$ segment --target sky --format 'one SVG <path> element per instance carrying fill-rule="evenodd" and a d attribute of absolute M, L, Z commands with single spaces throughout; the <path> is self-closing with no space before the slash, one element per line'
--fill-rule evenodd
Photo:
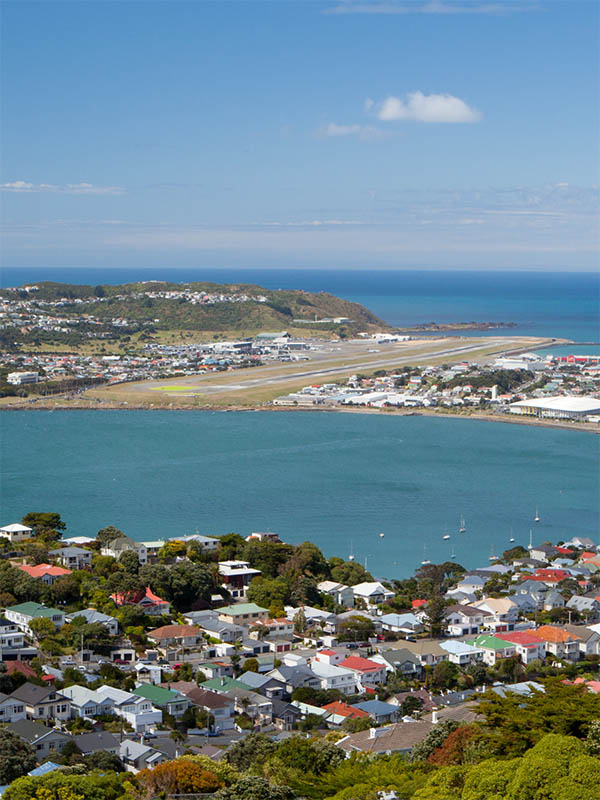
<path fill-rule="evenodd" d="M 377 268 L 591 270 L 598 267 L 598 3 L 594 0 L 365 0 L 201 2 L 33 2 L 2 2 L 2 256 L 5 266 L 90 266 Z"/>

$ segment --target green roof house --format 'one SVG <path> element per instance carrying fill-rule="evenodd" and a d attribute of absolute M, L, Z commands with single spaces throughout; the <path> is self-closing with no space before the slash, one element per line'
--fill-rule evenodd
<path fill-rule="evenodd" d="M 4 615 L 8 620 L 15 623 L 20 630 L 29 635 L 33 634 L 28 624 L 34 619 L 43 618 L 49 619 L 57 629 L 64 625 L 64 612 L 57 609 L 51 608 L 35 602 L 30 601 L 7 608 Z"/>
<path fill-rule="evenodd" d="M 190 704 L 189 700 L 183 695 L 177 691 L 150 684 L 142 684 L 135 688 L 132 693 L 149 700 L 153 706 L 164 711 L 177 718 L 181 717 Z"/>
<path fill-rule="evenodd" d="M 492 635 L 485 634 L 481 634 L 472 638 L 468 638 L 464 640 L 466 644 L 472 645 L 483 650 L 483 660 L 487 665 L 494 666 L 498 660 L 515 655 L 516 650 L 514 644 L 503 640 Z"/>
<path fill-rule="evenodd" d="M 267 609 L 261 607 L 254 603 L 240 603 L 216 609 L 221 621 L 236 625 L 252 625 L 259 621 L 267 621 L 269 614 Z"/>

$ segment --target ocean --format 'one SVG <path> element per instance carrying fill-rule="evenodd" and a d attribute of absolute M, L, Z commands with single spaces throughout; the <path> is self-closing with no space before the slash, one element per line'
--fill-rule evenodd
<path fill-rule="evenodd" d="M 509 547 L 510 531 L 518 543 L 527 545 L 531 530 L 534 542 L 565 540 L 576 534 L 597 538 L 599 528 L 598 437 L 585 432 L 459 419 L 303 412 L 53 411 L 6 412 L 0 416 L 3 462 L 1 474 L 2 524 L 18 521 L 28 511 L 58 511 L 66 522 L 68 535 L 93 535 L 110 523 L 139 541 L 199 532 L 208 535 L 235 531 L 245 536 L 254 531 L 272 530 L 289 542 L 314 541 L 327 556 L 352 554 L 377 577 L 408 577 L 426 556 L 435 563 L 452 557 L 469 569 L 488 563 L 492 549 L 496 555 Z M 465 516 L 467 533 L 458 533 L 460 515 Z M 441 539 L 446 531 L 452 535 L 448 542 Z M 541 521 L 533 523 L 537 507 Z"/>
<path fill-rule="evenodd" d="M 134 282 L 144 280 L 171 280 L 177 282 L 200 280 L 253 283 L 272 289 L 303 289 L 314 292 L 324 291 L 361 303 L 390 324 L 403 327 L 434 321 L 440 323 L 467 321 L 515 322 L 517 327 L 497 330 L 493 334 L 517 334 L 571 339 L 576 342 L 600 342 L 600 278 L 594 273 L 569 272 L 532 272 L 389 270 L 241 270 L 158 268 L 99 269 L 95 268 L 15 268 L 5 267 L 0 277 L 2 287 L 15 286 L 43 280 L 87 284 Z M 584 346 L 584 352 L 599 352 L 597 347 Z"/>

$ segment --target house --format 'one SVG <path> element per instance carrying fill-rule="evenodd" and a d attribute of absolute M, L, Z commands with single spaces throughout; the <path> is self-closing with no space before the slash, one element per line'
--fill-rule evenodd
<path fill-rule="evenodd" d="M 598 619 L 600 610 L 600 602 L 594 597 L 590 597 L 574 595 L 566 602 L 566 608 L 577 611 L 580 615 L 589 621 L 594 622 Z"/>
<path fill-rule="evenodd" d="M 222 661 L 207 661 L 198 663 L 197 667 L 208 679 L 224 677 L 233 677 L 233 664 Z"/>
<path fill-rule="evenodd" d="M 63 694 L 58 692 L 51 686 L 38 686 L 28 682 L 9 693 L 9 697 L 25 705 L 27 719 L 33 719 L 42 721 L 54 719 L 64 721 L 70 719 L 70 699 Z"/>
<path fill-rule="evenodd" d="M 254 723 L 259 725 L 272 723 L 273 701 L 262 695 L 247 688 L 234 687 L 224 693 L 226 697 L 234 702 L 235 711 L 239 714 L 247 714 Z"/>
<path fill-rule="evenodd" d="M 419 689 L 406 692 L 398 693 L 387 701 L 391 704 L 401 707 L 408 697 L 413 697 L 422 702 L 421 710 L 424 711 L 429 712 L 436 708 L 436 704 L 432 698 L 430 692 L 425 689 Z"/>
<path fill-rule="evenodd" d="M 81 570 L 91 567 L 92 555 L 92 551 L 80 547 L 72 546 L 50 551 L 49 555 L 53 556 L 65 567 L 71 570 Z"/>
<path fill-rule="evenodd" d="M 520 658 L 523 664 L 527 665 L 534 660 L 543 660 L 545 657 L 545 643 L 529 631 L 515 631 L 508 633 L 498 633 L 496 637 L 515 646 L 515 652 Z"/>
<path fill-rule="evenodd" d="M 219 620 L 234 625 L 251 625 L 268 619 L 268 610 L 261 607 L 254 603 L 242 603 L 218 608 Z"/>
<path fill-rule="evenodd" d="M 215 619 L 205 619 L 198 621 L 197 626 L 200 628 L 210 637 L 226 643 L 232 643 L 244 637 L 244 628 L 239 625 L 233 625 L 227 622 L 223 622 L 218 617 Z"/>
<path fill-rule="evenodd" d="M 338 620 L 338 616 L 330 612 L 304 605 L 297 607 L 286 606 L 285 611 L 288 619 L 294 620 L 296 614 L 302 611 L 308 626 L 320 626 L 324 632 L 335 633 L 337 629 Z"/>
<path fill-rule="evenodd" d="M 32 538 L 34 534 L 33 529 L 19 523 L 13 523 L 0 528 L 0 537 L 3 537 L 7 539 L 12 543 L 17 543 Z"/>
<path fill-rule="evenodd" d="M 75 743 L 83 755 L 89 755 L 98 752 L 108 752 L 117 755 L 119 754 L 120 746 L 119 742 L 115 736 L 107 731 L 99 730 L 101 731 L 80 734 L 73 737 Z"/>
<path fill-rule="evenodd" d="M 10 660 L 13 655 L 17 659 L 19 650 L 25 647 L 25 637 L 23 632 L 18 629 L 16 622 L 0 617 L 0 660 Z M 34 655 L 38 652 L 35 650 Z"/>
<path fill-rule="evenodd" d="M 420 640 L 416 642 L 406 641 L 402 641 L 402 647 L 409 651 L 418 658 L 422 667 L 429 666 L 434 666 L 441 661 L 448 660 L 448 652 L 441 648 L 437 642 L 429 640 Z"/>
<path fill-rule="evenodd" d="M 408 634 L 423 632 L 424 627 L 422 623 L 414 614 L 410 613 L 399 614 L 395 613 L 391 613 L 380 616 L 380 622 L 383 630 L 394 632 L 398 632 Z"/>
<path fill-rule="evenodd" d="M 126 770 L 135 774 L 145 768 L 151 769 L 169 760 L 169 757 L 154 748 L 127 738 L 119 744 L 119 756 Z"/>
<path fill-rule="evenodd" d="M 320 649 L 315 653 L 314 659 L 320 662 L 336 666 L 340 664 L 344 659 L 346 657 L 344 653 L 336 651 L 332 649 Z"/>
<path fill-rule="evenodd" d="M 366 711 L 361 709 L 356 706 L 349 705 L 342 701 L 334 701 L 323 706 L 322 708 L 331 714 L 342 718 L 341 723 L 347 719 L 369 718 L 370 714 Z"/>
<path fill-rule="evenodd" d="M 148 585 L 145 590 L 141 592 L 124 594 L 116 593 L 110 596 L 117 606 L 128 605 L 138 605 L 145 614 L 152 616 L 168 615 L 170 612 L 170 604 L 152 592 Z"/>
<path fill-rule="evenodd" d="M 396 721 L 398 717 L 398 706 L 375 699 L 354 704 L 354 708 L 360 711 L 366 712 L 374 721 L 380 724 L 385 724 Z"/>
<path fill-rule="evenodd" d="M 590 626 L 563 624 L 562 629 L 579 638 L 579 648 L 581 657 L 586 658 L 591 655 L 600 655 L 600 630 L 594 630 L 600 626 Z"/>
<path fill-rule="evenodd" d="M 317 689 L 321 687 L 321 680 L 309 667 L 304 665 L 290 666 L 283 664 L 266 673 L 269 677 L 273 677 L 284 684 L 289 695 L 295 690 L 293 689 L 307 687 Z"/>
<path fill-rule="evenodd" d="M 67 742 L 72 741 L 72 737 L 68 734 L 64 733 L 56 728 L 46 726 L 38 722 L 23 719 L 12 723 L 6 727 L 8 730 L 14 733 L 33 747 L 38 761 L 42 761 L 51 754 L 61 752 Z"/>
<path fill-rule="evenodd" d="M 234 728 L 234 709 L 235 703 L 225 695 L 223 695 L 197 686 L 184 693 L 193 705 L 214 716 L 214 728 L 222 731 Z"/>
<path fill-rule="evenodd" d="M 379 582 L 363 582 L 352 587 L 355 604 L 357 600 L 363 601 L 369 609 L 375 608 L 380 604 L 392 599 L 394 596 L 394 592 L 388 590 Z"/>
<path fill-rule="evenodd" d="M 153 706 L 167 712 L 176 719 L 181 717 L 190 704 L 190 700 L 178 692 L 150 684 L 143 684 L 132 690 L 132 694 L 149 700 Z"/>
<path fill-rule="evenodd" d="M 369 657 L 374 662 L 383 664 L 387 671 L 393 673 L 409 677 L 417 677 L 421 674 L 422 670 L 420 659 L 413 653 L 405 648 L 391 649 Z"/>
<path fill-rule="evenodd" d="M 556 608 L 561 608 L 565 606 L 565 601 L 559 590 L 553 589 L 548 591 L 544 598 L 542 602 L 542 606 L 545 611 L 550 611 Z"/>
<path fill-rule="evenodd" d="M 311 672 L 318 678 L 321 689 L 336 689 L 345 694 L 354 694 L 356 690 L 356 679 L 355 674 L 352 670 L 323 663 L 314 659 L 310 666 Z"/>
<path fill-rule="evenodd" d="M 75 685 L 64 688 L 61 693 L 70 700 L 70 712 L 72 718 L 81 717 L 93 718 L 100 715 L 115 713 L 114 708 L 115 703 L 113 699 L 105 696 L 96 691 L 84 686 Z"/>
<path fill-rule="evenodd" d="M 379 686 L 384 684 L 387 680 L 387 672 L 385 666 L 366 658 L 358 656 L 350 656 L 340 662 L 339 666 L 345 669 L 349 669 L 355 674 L 356 686 L 359 691 L 375 690 Z"/>
<path fill-rule="evenodd" d="M 286 701 L 278 699 L 272 699 L 272 721 L 276 728 L 288 731 L 293 729 L 295 725 L 303 716 L 301 711 L 297 707 Z"/>
<path fill-rule="evenodd" d="M 22 719 L 26 719 L 26 710 L 24 702 L 0 692 L 0 723 L 11 723 Z"/>
<path fill-rule="evenodd" d="M 118 560 L 124 552 L 132 551 L 137 554 L 140 565 L 146 565 L 148 561 L 147 549 L 143 543 L 137 542 L 126 536 L 116 538 L 101 548 L 101 555 L 110 556 Z"/>
<path fill-rule="evenodd" d="M 498 660 L 515 655 L 515 645 L 489 634 L 481 634 L 474 638 L 469 638 L 465 640 L 467 644 L 470 644 L 483 651 L 483 662 L 490 666 L 494 666 Z"/>
<path fill-rule="evenodd" d="M 332 598 L 336 604 L 350 609 L 354 604 L 354 593 L 352 587 L 333 581 L 327 580 L 319 583 L 317 586 L 318 591 Z"/>
<path fill-rule="evenodd" d="M 253 672 L 245 672 L 240 676 L 239 680 L 249 688 L 263 695 L 269 699 L 285 699 L 288 694 L 284 683 L 274 678 L 267 675 Z"/>
<path fill-rule="evenodd" d="M 260 638 L 261 636 L 272 637 L 293 637 L 294 631 L 294 623 L 286 617 L 272 619 L 270 618 L 265 621 L 258 621 L 251 629 L 249 634 L 251 638 Z"/>
<path fill-rule="evenodd" d="M 218 568 L 219 573 L 222 578 L 222 585 L 230 594 L 233 599 L 242 599 L 246 597 L 246 590 L 253 578 L 261 574 L 261 571 L 250 567 L 249 562 L 243 561 L 229 560 L 220 562 L 219 561 Z"/>
<path fill-rule="evenodd" d="M 162 648 L 173 646 L 179 648 L 187 648 L 194 647 L 205 644 L 205 639 L 201 628 L 191 625 L 186 625 L 174 624 L 160 627 L 149 631 L 147 635 L 148 639 Z"/>
<path fill-rule="evenodd" d="M 379 754 L 390 754 L 395 752 L 410 753 L 413 747 L 424 739 L 434 727 L 428 719 L 408 722 L 401 722 L 379 728 L 373 728 L 353 734 L 351 734 L 336 742 L 336 745 L 346 752 L 348 757 L 354 752 L 367 752 Z"/>
<path fill-rule="evenodd" d="M 248 536 L 244 538 L 246 542 L 256 541 L 263 542 L 267 542 L 282 543 L 280 536 L 276 533 L 268 531 L 269 532 L 253 532 Z"/>
<path fill-rule="evenodd" d="M 49 564 L 43 563 L 34 566 L 26 565 L 19 565 L 19 569 L 26 573 L 32 578 L 41 580 L 46 585 L 51 586 L 61 577 L 72 574 L 71 570 L 61 567 L 56 566 Z"/>
<path fill-rule="evenodd" d="M 530 551 L 530 556 L 535 559 L 545 562 L 549 562 L 553 558 L 556 556 L 556 551 L 554 547 L 550 544 L 541 544 L 541 545 L 532 547 Z"/>
<path fill-rule="evenodd" d="M 449 636 L 456 636 L 475 635 L 479 633 L 484 623 L 484 614 L 481 609 L 468 605 L 455 604 L 447 608 L 445 612 L 446 631 Z"/>
<path fill-rule="evenodd" d="M 487 579 L 479 575 L 473 574 L 465 574 L 456 587 L 457 589 L 466 593 L 471 594 L 482 591 Z"/>
<path fill-rule="evenodd" d="M 135 664 L 136 680 L 137 684 L 148 683 L 155 685 L 161 684 L 162 678 L 162 667 L 159 663 L 147 661 L 139 661 Z"/>
<path fill-rule="evenodd" d="M 113 713 L 121 717 L 132 726 L 136 733 L 143 733 L 154 728 L 162 722 L 162 710 L 154 709 L 151 702 L 146 698 L 136 694 L 105 685 L 95 690 L 96 695 L 100 698 L 100 702 L 113 702 Z"/>
<path fill-rule="evenodd" d="M 474 603 L 470 606 L 483 612 L 483 625 L 486 630 L 497 632 L 500 631 L 510 631 L 514 629 L 514 624 L 518 618 L 519 612 L 518 606 L 511 600 L 507 597 L 495 598 L 489 597 Z"/>
<path fill-rule="evenodd" d="M 119 624 L 116 618 L 93 609 L 90 608 L 67 614 L 66 619 L 68 622 L 72 622 L 75 618 L 83 618 L 87 624 L 99 623 L 105 626 L 112 637 L 118 635 L 119 629 Z"/>
<path fill-rule="evenodd" d="M 543 625 L 530 633 L 545 643 L 546 655 L 553 655 L 558 659 L 576 662 L 580 656 L 580 645 L 581 639 L 579 635 L 570 632 L 561 627 L 548 625 Z"/>
<path fill-rule="evenodd" d="M 572 577 L 571 573 L 567 569 L 549 568 L 545 568 L 541 567 L 536 569 L 533 574 L 529 576 L 529 580 L 541 581 L 549 585 L 556 585 L 562 581 Z"/>
<path fill-rule="evenodd" d="M 175 541 L 182 542 L 187 544 L 193 542 L 200 547 L 201 550 L 205 552 L 215 552 L 221 544 L 218 539 L 199 534 L 191 534 L 182 536 L 170 538 L 168 541 Z"/>
<path fill-rule="evenodd" d="M 470 664 L 483 662 L 484 653 L 481 648 L 468 644 L 459 640 L 448 640 L 440 642 L 440 647 L 448 653 L 449 661 L 460 666 L 465 666 Z"/>

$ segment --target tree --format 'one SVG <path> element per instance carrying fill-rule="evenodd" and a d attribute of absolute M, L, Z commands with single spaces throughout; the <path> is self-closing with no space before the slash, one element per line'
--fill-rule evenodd
<path fill-rule="evenodd" d="M 290 601 L 290 588 L 286 580 L 281 577 L 272 579 L 256 576 L 251 582 L 247 590 L 247 598 L 249 602 L 253 602 L 264 608 L 269 608 L 270 605 L 275 604 L 282 607 Z"/>
<path fill-rule="evenodd" d="M 431 637 L 439 636 L 442 633 L 446 609 L 446 603 L 442 594 L 434 594 L 426 607 L 426 615 L 425 624 L 429 627 Z"/>
<path fill-rule="evenodd" d="M 352 586 L 367 581 L 373 581 L 372 575 L 364 569 L 362 565 L 355 561 L 345 561 L 338 557 L 331 557 L 328 562 L 330 567 L 331 579 L 337 582 Z"/>
<path fill-rule="evenodd" d="M 253 733 L 234 743 L 226 753 L 225 758 L 227 762 L 241 771 L 249 770 L 255 762 L 262 762 L 276 749 L 276 745 L 266 735 L 258 733 Z"/>
<path fill-rule="evenodd" d="M 222 789 L 215 794 L 213 800 L 294 800 L 297 796 L 292 789 L 286 786 L 273 785 L 263 778 L 252 776 L 243 778 L 232 786 Z"/>
<path fill-rule="evenodd" d="M 55 627 L 51 620 L 46 617 L 39 617 L 31 620 L 29 627 L 37 640 L 40 641 L 45 637 L 53 635 L 55 632 Z"/>
<path fill-rule="evenodd" d="M 35 767 L 37 761 L 35 751 L 31 745 L 22 739 L 16 734 L 3 727 L 0 731 L 0 784 L 5 785 L 10 783 L 20 777 L 25 775 Z"/>
<path fill-rule="evenodd" d="M 412 762 L 426 761 L 444 742 L 449 735 L 460 726 L 455 720 L 448 720 L 436 724 L 422 741 L 413 747 L 408 760 Z"/>
<path fill-rule="evenodd" d="M 55 581 L 50 590 L 52 601 L 58 604 L 67 604 L 72 602 L 80 597 L 80 585 L 76 578 L 72 575 L 63 575 Z"/>
<path fill-rule="evenodd" d="M 256 658 L 251 657 L 246 660 L 243 665 L 243 672 L 250 672 L 259 673 L 259 664 Z"/>
<path fill-rule="evenodd" d="M 294 622 L 294 632 L 301 634 L 305 632 L 307 628 L 307 621 L 306 616 L 304 611 L 301 607 L 296 613 L 293 618 Z"/>
<path fill-rule="evenodd" d="M 429 763 L 436 764 L 442 766 L 463 764 L 465 760 L 465 755 L 474 739 L 481 735 L 481 730 L 478 725 L 472 724 L 470 725 L 462 725 L 448 735 L 444 741 L 428 758 Z"/>
<path fill-rule="evenodd" d="M 127 573 L 133 575 L 137 575 L 140 567 L 139 558 L 137 552 L 133 550 L 126 550 L 121 554 L 118 562 L 125 571 Z"/>
<path fill-rule="evenodd" d="M 51 532 L 57 533 L 56 538 L 60 538 L 59 532 L 65 530 L 66 526 L 59 513 L 49 512 L 29 512 L 21 520 L 22 524 L 31 528 L 37 536 Z"/>
<path fill-rule="evenodd" d="M 101 548 L 106 546 L 116 539 L 122 538 L 126 535 L 122 531 L 114 526 L 111 525 L 99 530 L 96 535 L 96 540 L 100 545 Z"/>
<path fill-rule="evenodd" d="M 410 716 L 415 712 L 420 710 L 424 706 L 424 701 L 420 697 L 409 694 L 403 701 L 400 707 L 403 716 Z"/>
<path fill-rule="evenodd" d="M 365 640 L 375 634 L 375 626 L 373 621 L 366 617 L 356 614 L 341 622 L 338 628 L 338 639 L 341 641 L 358 641 Z"/>
<path fill-rule="evenodd" d="M 434 686 L 438 688 L 451 688 L 456 685 L 458 674 L 458 670 L 457 665 L 449 661 L 445 660 L 437 663 L 433 669 L 432 681 Z"/>

